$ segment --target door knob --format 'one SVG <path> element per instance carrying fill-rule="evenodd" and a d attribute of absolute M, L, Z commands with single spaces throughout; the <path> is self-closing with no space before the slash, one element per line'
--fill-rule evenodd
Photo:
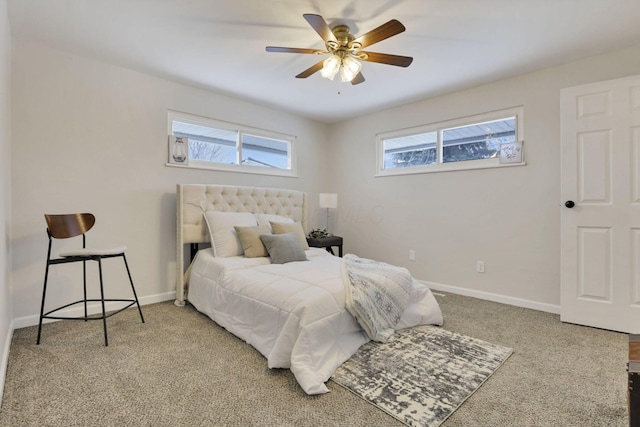
<path fill-rule="evenodd" d="M 576 205 L 575 204 L 573 201 L 569 200 L 565 202 L 565 206 L 568 208 L 572 208 Z"/>

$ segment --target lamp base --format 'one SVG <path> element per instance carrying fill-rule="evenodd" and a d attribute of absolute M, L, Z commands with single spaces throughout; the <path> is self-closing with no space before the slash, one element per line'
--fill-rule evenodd
<path fill-rule="evenodd" d="M 329 210 L 330 209 L 326 208 L 326 228 L 328 234 L 329 232 Z"/>

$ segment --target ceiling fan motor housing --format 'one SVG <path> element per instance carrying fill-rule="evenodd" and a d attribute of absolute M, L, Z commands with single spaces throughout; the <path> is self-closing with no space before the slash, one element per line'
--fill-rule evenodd
<path fill-rule="evenodd" d="M 348 26 L 344 25 L 336 25 L 332 31 L 337 41 L 337 42 L 331 40 L 326 42 L 326 46 L 328 51 L 332 53 L 338 50 L 342 50 L 347 51 L 351 53 L 361 48 L 361 43 L 353 43 L 355 36 L 351 34 Z"/>
<path fill-rule="evenodd" d="M 346 25 L 338 25 L 333 28 L 332 32 L 336 38 L 336 42 L 332 40 L 326 41 L 327 52 L 343 58 L 349 55 L 361 59 L 366 59 L 367 55 L 364 53 L 359 53 L 356 51 L 362 47 L 361 43 L 357 42 L 354 42 L 355 36 L 350 33 L 350 28 Z"/>

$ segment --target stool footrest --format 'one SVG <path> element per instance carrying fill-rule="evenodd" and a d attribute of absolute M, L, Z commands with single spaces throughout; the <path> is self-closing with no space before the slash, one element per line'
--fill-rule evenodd
<path fill-rule="evenodd" d="M 102 299 L 89 299 L 85 300 L 79 300 L 54 309 L 42 315 L 42 319 L 71 320 L 101 320 L 104 318 L 108 318 L 136 304 L 136 300 L 128 299 L 104 299 L 104 303 L 111 302 L 129 302 L 127 305 L 114 311 L 110 311 L 103 316 L 99 313 L 94 315 L 88 316 L 51 316 L 51 314 L 72 306 L 79 304 L 83 304 L 86 302 L 102 302 Z"/>

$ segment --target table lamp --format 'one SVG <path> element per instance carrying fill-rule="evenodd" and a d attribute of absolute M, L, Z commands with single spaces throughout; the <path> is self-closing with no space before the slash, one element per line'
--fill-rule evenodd
<path fill-rule="evenodd" d="M 327 220 L 327 233 L 329 230 L 329 209 L 337 209 L 337 194 L 333 193 L 319 193 L 319 207 L 325 209 L 326 209 Z"/>

